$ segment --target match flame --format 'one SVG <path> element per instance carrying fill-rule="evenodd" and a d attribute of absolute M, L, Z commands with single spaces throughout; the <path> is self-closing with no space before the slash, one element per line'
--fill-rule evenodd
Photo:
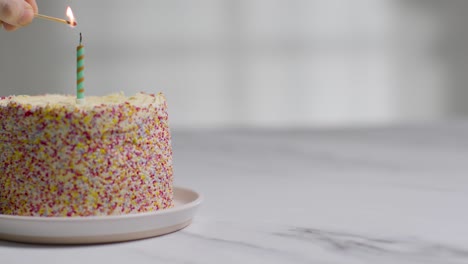
<path fill-rule="evenodd" d="M 71 6 L 68 6 L 66 11 L 66 15 L 68 16 L 70 24 L 72 27 L 76 25 L 76 21 L 71 8 L 69 7 Z"/>

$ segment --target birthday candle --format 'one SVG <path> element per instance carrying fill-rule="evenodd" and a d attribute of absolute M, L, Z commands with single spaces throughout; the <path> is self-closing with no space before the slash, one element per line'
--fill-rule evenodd
<path fill-rule="evenodd" d="M 76 101 L 79 105 L 80 104 L 84 103 L 85 98 L 84 97 L 84 79 L 85 81 L 84 74 L 84 47 L 82 44 L 82 35 L 80 32 L 80 41 L 78 46 L 77 47 L 77 97 Z"/>

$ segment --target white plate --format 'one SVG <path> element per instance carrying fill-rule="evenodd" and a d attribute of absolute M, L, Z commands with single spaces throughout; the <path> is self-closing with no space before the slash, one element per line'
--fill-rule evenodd
<path fill-rule="evenodd" d="M 158 236 L 177 231 L 184 228 L 190 224 L 202 199 L 200 195 L 192 190 L 178 187 L 174 187 L 174 196 L 175 206 L 172 208 L 149 213 L 145 213 L 116 216 L 102 216 L 80 217 L 32 217 L 22 216 L 0 215 L 0 239 L 19 242 L 49 244 L 87 244 L 117 242 L 141 239 Z"/>

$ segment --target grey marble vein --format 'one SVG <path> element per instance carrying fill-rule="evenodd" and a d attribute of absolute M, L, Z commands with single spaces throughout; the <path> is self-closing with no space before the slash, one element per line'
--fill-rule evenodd
<path fill-rule="evenodd" d="M 451 245 L 427 242 L 408 238 L 404 240 L 384 238 L 378 238 L 344 232 L 337 232 L 308 228 L 297 227 L 284 232 L 275 233 L 275 235 L 303 241 L 315 244 L 320 244 L 325 247 L 340 252 L 341 254 L 352 253 L 361 253 L 400 257 L 415 257 L 430 260 L 435 260 L 439 259 L 445 261 L 455 260 L 468 262 L 468 247 L 464 248 L 460 248 L 456 246 Z"/>
<path fill-rule="evenodd" d="M 199 239 L 209 242 L 213 243 L 214 248 L 219 244 L 225 244 L 229 246 L 233 247 L 233 249 L 238 248 L 247 248 L 256 252 L 256 254 L 261 254 L 276 255 L 277 260 L 283 259 L 282 260 L 289 263 L 311 263 L 311 260 L 299 255 L 293 254 L 289 252 L 282 250 L 278 248 L 263 246 L 262 244 L 254 243 L 246 241 L 239 241 L 222 238 L 205 236 L 200 234 L 190 233 L 186 232 L 182 232 L 182 234 L 188 236 Z M 248 240 L 248 238 L 245 239 Z"/>

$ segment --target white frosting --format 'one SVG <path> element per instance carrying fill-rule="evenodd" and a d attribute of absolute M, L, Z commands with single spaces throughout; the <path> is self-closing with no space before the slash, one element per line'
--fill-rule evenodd
<path fill-rule="evenodd" d="M 152 104 L 158 105 L 164 102 L 164 97 L 160 94 L 153 96 L 148 94 L 138 93 L 133 96 L 128 97 L 123 94 L 125 93 L 117 93 L 104 96 L 86 96 L 83 104 L 76 104 L 76 97 L 71 95 L 63 95 L 55 94 L 31 96 L 25 95 L 13 96 L 12 98 L 4 100 L 0 100 L 0 106 L 5 106 L 12 101 L 22 105 L 30 105 L 33 107 L 43 107 L 47 106 L 52 107 L 74 107 L 90 109 L 103 104 L 106 105 L 118 105 L 127 102 L 134 105 L 143 107 Z"/>

